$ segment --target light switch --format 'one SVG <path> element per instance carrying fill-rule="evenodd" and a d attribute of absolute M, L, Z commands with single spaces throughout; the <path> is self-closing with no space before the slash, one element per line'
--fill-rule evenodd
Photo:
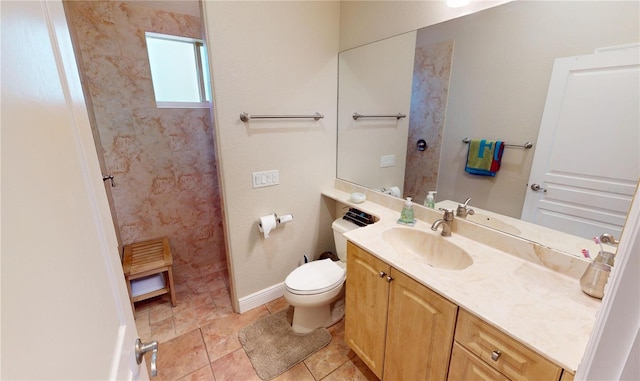
<path fill-rule="evenodd" d="M 395 165 L 395 155 L 384 155 L 380 157 L 380 167 L 382 168 L 387 167 L 391 167 Z"/>
<path fill-rule="evenodd" d="M 253 188 L 257 188 L 271 186 L 279 184 L 279 174 L 278 170 L 269 170 L 271 171 L 253 172 L 252 177 Z"/>

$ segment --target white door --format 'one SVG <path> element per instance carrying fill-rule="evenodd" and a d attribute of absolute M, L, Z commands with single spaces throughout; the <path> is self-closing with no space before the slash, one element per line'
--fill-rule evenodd
<path fill-rule="evenodd" d="M 587 238 L 598 236 L 603 233 L 610 233 L 619 238 L 640 174 L 640 49 L 636 46 L 623 49 L 605 51 L 590 55 L 556 59 L 552 74 L 521 219 Z"/>
<path fill-rule="evenodd" d="M 137 365 L 134 355 L 134 345 L 137 335 L 117 249 L 117 242 L 110 215 L 61 1 L 0 1 L 2 52 L 1 78 L 2 238 L 2 335 L 2 379 L 59 379 L 106 380 L 148 379 L 146 367 Z"/>

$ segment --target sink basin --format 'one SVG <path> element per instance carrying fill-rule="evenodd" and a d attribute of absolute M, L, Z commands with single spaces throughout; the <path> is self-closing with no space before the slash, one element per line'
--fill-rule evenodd
<path fill-rule="evenodd" d="M 427 232 L 419 230 L 406 228 L 392 228 L 382 233 L 382 239 L 391 245 L 394 249 L 400 253 L 406 253 L 414 255 L 426 261 L 428 265 L 436 268 L 450 270 L 462 270 L 470 266 L 473 262 L 471 256 L 464 250 L 439 234 L 431 234 Z"/>
<path fill-rule="evenodd" d="M 473 215 L 467 215 L 465 218 L 469 221 L 477 223 L 487 227 L 502 231 L 509 234 L 518 235 L 522 233 L 519 229 L 512 225 L 497 218 L 488 216 L 481 214 L 477 213 Z"/>

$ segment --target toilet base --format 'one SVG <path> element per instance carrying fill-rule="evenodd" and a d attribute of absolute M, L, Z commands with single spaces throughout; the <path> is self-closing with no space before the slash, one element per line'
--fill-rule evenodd
<path fill-rule="evenodd" d="M 294 306 L 294 310 L 292 322 L 292 328 L 295 333 L 303 335 L 313 332 L 316 328 L 329 327 L 341 320 L 344 316 L 344 286 L 341 291 L 329 304 L 310 306 L 296 306 L 295 303 L 289 303 Z"/>

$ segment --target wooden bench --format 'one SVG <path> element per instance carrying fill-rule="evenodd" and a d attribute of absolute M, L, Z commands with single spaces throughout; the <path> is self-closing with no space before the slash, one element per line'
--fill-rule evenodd
<path fill-rule="evenodd" d="M 133 243 L 125 246 L 124 248 L 123 269 L 133 311 L 135 311 L 134 303 L 139 301 L 166 294 L 170 294 L 171 304 L 175 306 L 176 302 L 172 270 L 172 265 L 173 261 L 168 238 L 164 237 L 162 238 Z M 157 274 L 161 274 L 164 280 L 164 287 L 141 295 L 133 296 L 132 291 L 132 281 L 151 276 Z"/>

